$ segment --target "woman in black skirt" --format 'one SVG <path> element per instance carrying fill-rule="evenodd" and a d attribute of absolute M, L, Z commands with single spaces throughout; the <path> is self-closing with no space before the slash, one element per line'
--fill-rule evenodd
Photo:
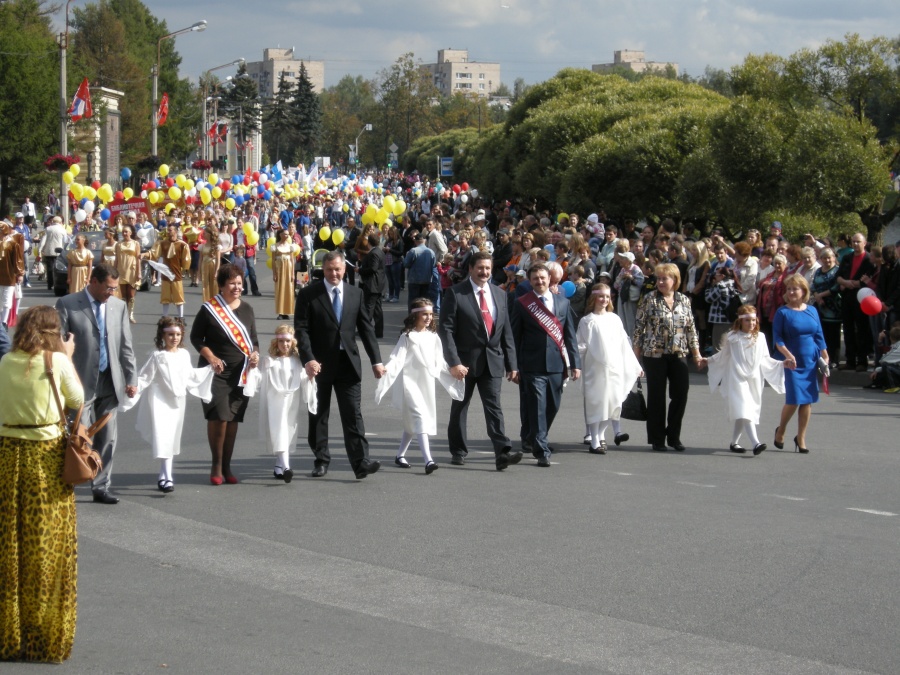
<path fill-rule="evenodd" d="M 212 399 L 203 405 L 207 426 L 209 445 L 212 453 L 211 484 L 220 485 L 224 482 L 234 484 L 239 482 L 230 467 L 238 426 L 242 420 L 250 398 L 243 394 L 243 387 L 250 369 L 257 367 L 259 359 L 258 344 L 254 313 L 251 306 L 241 301 L 243 283 L 242 272 L 234 265 L 226 264 L 220 267 L 216 278 L 219 294 L 203 305 L 191 330 L 191 343 L 200 355 L 198 367 L 210 365 L 215 373 L 212 388 Z"/>

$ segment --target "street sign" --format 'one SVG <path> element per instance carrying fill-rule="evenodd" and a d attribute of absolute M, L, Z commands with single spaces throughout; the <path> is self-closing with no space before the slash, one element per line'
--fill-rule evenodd
<path fill-rule="evenodd" d="M 441 177 L 449 177 L 453 175 L 453 157 L 441 157 L 440 162 L 440 173 Z"/>
<path fill-rule="evenodd" d="M 389 147 L 389 149 L 392 154 L 396 154 L 399 148 L 395 143 L 392 143 Z"/>

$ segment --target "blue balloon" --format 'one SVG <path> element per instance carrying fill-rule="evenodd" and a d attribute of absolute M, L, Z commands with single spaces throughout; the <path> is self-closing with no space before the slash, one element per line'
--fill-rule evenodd
<path fill-rule="evenodd" d="M 238 195 L 234 198 L 235 200 L 236 205 L 241 205 L 244 203 L 245 199 L 243 195 Z"/>
<path fill-rule="evenodd" d="M 434 190 L 439 192 L 439 191 L 443 189 L 443 186 L 441 182 L 436 183 Z"/>
<path fill-rule="evenodd" d="M 266 190 L 265 191 L 265 186 L 261 185 L 260 184 L 257 188 L 257 194 L 261 196 L 265 194 Z"/>
<path fill-rule="evenodd" d="M 265 200 L 271 200 L 272 196 L 271 192 L 267 190 L 265 190 L 263 195 Z"/>
<path fill-rule="evenodd" d="M 111 213 L 109 209 L 103 208 L 100 213 L 100 218 L 105 221 L 109 220 Z"/>
<path fill-rule="evenodd" d="M 80 207 L 83 209 L 85 205 L 89 200 L 85 197 L 81 199 L 79 203 Z"/>
<path fill-rule="evenodd" d="M 131 178 L 132 174 L 131 170 L 126 167 L 121 169 L 120 175 L 122 179 L 127 181 Z"/>
<path fill-rule="evenodd" d="M 350 180 L 354 180 L 356 179 L 356 175 L 355 173 L 351 173 L 349 176 Z"/>
<path fill-rule="evenodd" d="M 233 177 L 232 175 L 231 183 L 233 184 L 237 184 L 242 182 L 242 177 L 238 175 L 234 175 Z"/>
<path fill-rule="evenodd" d="M 566 298 L 571 298 L 575 294 L 576 288 L 575 284 L 570 281 L 566 281 L 560 284 Z"/>

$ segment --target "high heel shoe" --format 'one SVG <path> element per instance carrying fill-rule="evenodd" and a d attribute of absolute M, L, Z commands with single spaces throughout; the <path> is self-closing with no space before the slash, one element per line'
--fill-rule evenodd
<path fill-rule="evenodd" d="M 232 475 L 227 475 L 224 479 L 227 484 L 238 484 L 239 480 L 236 476 Z"/>
<path fill-rule="evenodd" d="M 800 447 L 798 442 L 798 438 L 796 435 L 794 438 L 795 451 L 799 452 L 801 454 L 806 454 L 810 453 L 808 448 Z"/>
<path fill-rule="evenodd" d="M 773 436 L 773 443 L 775 447 L 779 449 L 783 449 L 784 445 L 783 441 L 779 443 L 776 439 L 775 441 Z M 775 432 L 774 436 L 777 436 L 777 434 L 780 428 L 779 426 L 776 426 Z"/>
<path fill-rule="evenodd" d="M 222 485 L 223 483 L 223 478 L 221 477 L 216 476 L 212 476 L 211 475 L 210 480 L 211 485 L 218 486 Z"/>

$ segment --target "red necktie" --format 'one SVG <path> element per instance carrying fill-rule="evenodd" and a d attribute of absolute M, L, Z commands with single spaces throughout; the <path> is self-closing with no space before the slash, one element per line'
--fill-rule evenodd
<path fill-rule="evenodd" d="M 493 326 L 493 321 L 492 316 L 487 306 L 485 295 L 486 291 L 483 289 L 479 291 L 480 295 L 480 309 L 485 325 L 488 336 L 492 336 Z"/>

